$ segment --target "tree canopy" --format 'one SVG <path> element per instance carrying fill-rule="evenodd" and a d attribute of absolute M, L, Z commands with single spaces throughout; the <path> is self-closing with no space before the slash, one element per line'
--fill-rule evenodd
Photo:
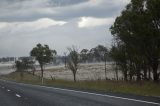
<path fill-rule="evenodd" d="M 115 55 L 113 56 L 117 56 L 119 57 L 114 57 L 115 59 L 122 60 L 119 56 L 121 56 L 125 59 L 124 56 L 127 56 L 127 63 L 129 67 L 130 68 L 134 66 L 135 70 L 140 70 L 136 72 L 140 74 L 141 70 L 143 70 L 145 65 L 145 67 L 151 67 L 153 71 L 153 77 L 154 81 L 158 81 L 159 77 L 159 74 L 157 70 L 158 68 L 160 56 L 160 7 L 160 0 L 131 0 L 131 3 L 127 5 L 125 10 L 123 11 L 122 11 L 121 15 L 117 17 L 114 23 L 111 27 L 110 29 L 115 41 L 114 48 L 113 46 L 112 50 L 121 50 L 119 49 L 114 49 L 117 48 L 123 47 L 125 51 L 120 51 L 125 53 L 125 55 L 122 55 L 123 53 L 118 56 L 118 55 L 113 54 Z M 129 62 L 133 64 L 129 64 L 129 63 Z"/>

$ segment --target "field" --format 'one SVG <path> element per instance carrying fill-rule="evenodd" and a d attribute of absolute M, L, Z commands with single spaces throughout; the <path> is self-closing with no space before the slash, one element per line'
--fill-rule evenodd
<path fill-rule="evenodd" d="M 158 84 L 151 82 L 129 82 L 112 80 L 115 79 L 115 72 L 111 64 L 107 64 L 107 76 L 108 80 L 105 80 L 105 76 L 104 63 L 91 63 L 89 64 L 80 64 L 77 74 L 77 81 L 75 84 L 73 81 L 73 76 L 71 71 L 63 66 L 64 65 L 58 66 L 54 66 L 46 67 L 44 73 L 44 85 L 49 86 L 59 87 L 66 88 L 78 89 L 83 90 L 89 90 L 107 92 L 115 92 L 131 94 L 145 95 L 154 96 L 160 96 L 160 84 Z M 7 73 L 10 72 L 10 74 L 8 74 L 4 75 L 4 72 L 0 77 L 1 78 L 8 80 L 12 80 L 13 81 L 26 83 L 35 84 L 41 85 L 41 77 L 40 79 L 41 71 L 39 70 L 38 69 L 33 77 L 32 72 L 24 72 L 23 78 L 21 77 L 21 73 L 19 72 L 14 72 L 7 69 Z M 118 72 L 119 78 L 122 78 L 122 74 Z M 3 72 L 3 71 L 4 70 L 0 71 Z"/>
<path fill-rule="evenodd" d="M 104 80 L 105 78 L 105 68 L 104 63 L 89 63 L 87 64 L 81 64 L 80 63 L 79 68 L 76 75 L 78 81 L 79 80 Z M 63 66 L 56 66 L 49 69 L 45 69 L 44 73 L 44 77 L 48 79 L 60 79 L 71 80 L 73 79 L 73 75 L 71 71 L 71 70 L 68 69 Z M 108 63 L 107 66 L 107 78 L 110 79 L 115 79 L 116 77 L 115 78 L 115 73 L 114 69 L 113 69 L 111 64 Z M 36 74 L 40 76 L 41 72 L 39 71 L 37 71 Z M 119 78 L 122 78 L 122 76 L 120 72 L 119 74 Z"/>
<path fill-rule="evenodd" d="M 6 63 L 4 64 L 0 63 L 0 75 L 8 74 L 15 71 L 15 69 L 13 69 L 13 64 Z"/>

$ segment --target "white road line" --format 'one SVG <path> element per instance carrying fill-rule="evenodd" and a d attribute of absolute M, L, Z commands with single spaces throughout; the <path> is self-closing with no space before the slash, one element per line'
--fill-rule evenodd
<path fill-rule="evenodd" d="M 134 99 L 122 97 L 109 95 L 103 94 L 93 93 L 81 91 L 73 90 L 58 88 L 54 87 L 50 87 L 37 85 L 27 84 L 21 83 L 11 82 L 9 81 L 7 82 L 14 83 L 21 85 L 26 85 L 40 87 L 53 89 L 58 90 L 67 91 L 71 92 L 80 93 L 92 95 L 100 96 L 112 98 L 119 99 L 127 100 L 132 101 L 144 103 L 158 105 L 160 106 L 160 103 L 152 102 L 147 101 L 143 100 Z M 6 81 L 5 79 L 4 81 Z"/>
<path fill-rule="evenodd" d="M 67 91 L 72 92 L 80 93 L 92 95 L 100 96 L 112 98 L 120 99 L 132 101 L 144 103 L 151 104 L 159 105 L 160 106 L 160 103 L 152 102 L 141 100 L 128 98 L 115 96 L 108 95 L 102 94 L 93 93 L 81 91 L 72 90 L 59 88 L 51 87 L 41 86 L 39 87 L 49 88 L 57 90 Z M 34 85 L 33 84 L 33 86 L 34 86 Z"/>
<path fill-rule="evenodd" d="M 144 103 L 158 105 L 160 106 L 160 103 L 152 102 L 141 100 L 128 98 L 116 96 L 113 96 L 104 94 L 100 94 L 87 92 L 74 90 L 65 89 L 53 87 L 50 87 L 37 85 L 27 84 L 21 83 L 19 84 L 26 85 L 37 86 L 38 87 L 49 88 L 57 90 L 67 91 L 72 92 L 80 93 L 92 95 L 100 96 L 112 98 L 120 99 L 132 101 Z"/>
<path fill-rule="evenodd" d="M 19 94 L 15 94 L 16 96 L 16 97 L 20 98 L 21 96 Z"/>
<path fill-rule="evenodd" d="M 12 91 L 8 89 L 7 91 L 10 92 L 8 91 Z"/>

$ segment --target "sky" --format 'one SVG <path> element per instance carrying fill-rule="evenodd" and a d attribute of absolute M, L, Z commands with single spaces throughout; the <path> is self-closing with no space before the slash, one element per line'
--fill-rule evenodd
<path fill-rule="evenodd" d="M 110 48 L 112 41 L 112 36 L 109 30 L 110 26 L 114 23 L 115 18 L 120 15 L 121 11 L 125 9 L 125 7 L 131 0 L 1 0 L 0 3 L 0 57 L 23 56 L 29 56 L 30 51 L 39 43 L 43 44 L 47 44 L 51 49 L 55 49 L 59 55 L 63 55 L 64 52 L 67 52 L 67 48 L 74 45 L 80 50 L 84 48 L 90 49 L 100 44 Z"/>

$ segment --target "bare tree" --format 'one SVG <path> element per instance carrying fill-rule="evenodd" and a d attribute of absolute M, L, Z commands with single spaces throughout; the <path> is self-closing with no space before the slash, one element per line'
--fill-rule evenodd
<path fill-rule="evenodd" d="M 78 50 L 73 46 L 72 48 L 68 48 L 69 52 L 68 59 L 68 65 L 67 63 L 68 68 L 72 71 L 74 79 L 74 82 L 76 82 L 76 74 L 78 69 L 79 63 L 79 57 Z"/>

